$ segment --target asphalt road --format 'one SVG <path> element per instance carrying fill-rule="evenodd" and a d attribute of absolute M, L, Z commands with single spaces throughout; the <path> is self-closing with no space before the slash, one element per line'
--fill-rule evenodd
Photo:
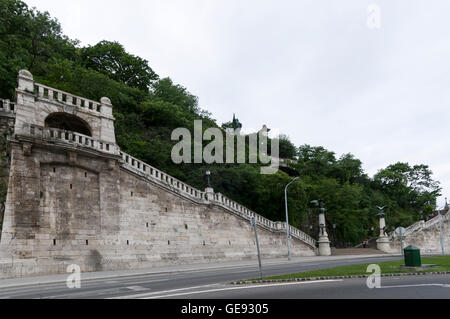
<path fill-rule="evenodd" d="M 66 283 L 42 284 L 8 288 L 2 288 L 0 292 L 0 298 L 7 299 L 29 299 L 33 298 L 68 299 L 140 298 L 225 298 L 354 298 L 401 298 L 407 289 L 396 288 L 369 290 L 365 284 L 365 280 L 350 280 L 330 282 L 307 283 L 292 285 L 280 285 L 269 287 L 245 288 L 228 285 L 233 281 L 258 277 L 258 269 L 256 263 L 255 266 L 240 266 L 217 269 L 124 277 L 109 279 L 82 280 L 80 289 L 68 289 Z M 265 276 L 278 275 L 310 270 L 354 264 L 371 263 L 400 259 L 396 257 L 387 257 L 365 258 L 357 258 L 335 261 L 299 262 L 265 265 L 263 270 Z M 437 296 L 450 298 L 448 287 L 437 286 L 423 286 L 408 290 L 407 294 L 413 298 L 433 298 Z M 435 276 L 421 276 L 396 279 L 390 278 L 385 282 L 407 284 L 450 284 L 449 280 L 445 277 Z"/>
<path fill-rule="evenodd" d="M 253 300 L 276 299 L 435 299 L 450 299 L 450 277 L 447 275 L 430 275 L 428 276 L 394 277 L 382 278 L 381 287 L 379 288 L 370 289 L 366 284 L 366 279 L 347 279 L 304 282 L 281 283 L 271 284 L 260 284 L 239 286 L 225 285 L 215 285 L 182 291 L 172 291 L 144 294 L 137 297 L 143 299 L 248 299 Z"/>

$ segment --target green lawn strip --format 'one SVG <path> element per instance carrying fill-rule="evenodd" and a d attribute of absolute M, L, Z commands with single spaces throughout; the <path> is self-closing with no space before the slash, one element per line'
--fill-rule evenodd
<path fill-rule="evenodd" d="M 309 271 L 279 276 L 266 277 L 262 280 L 272 280 L 304 278 L 329 277 L 344 276 L 369 275 L 372 274 L 367 272 L 367 267 L 372 264 L 378 264 L 381 268 L 381 274 L 404 273 L 431 272 L 450 271 L 450 256 L 442 256 L 440 257 L 432 257 L 422 258 L 422 264 L 434 264 L 438 265 L 422 271 L 401 270 L 400 266 L 404 265 L 404 261 L 402 260 L 377 263 L 372 263 L 357 265 L 351 265 L 332 268 Z M 250 281 L 260 280 L 258 279 L 252 279 Z"/>

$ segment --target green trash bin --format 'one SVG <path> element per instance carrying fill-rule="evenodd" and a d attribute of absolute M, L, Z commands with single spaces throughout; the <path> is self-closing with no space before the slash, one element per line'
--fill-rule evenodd
<path fill-rule="evenodd" d="M 405 266 L 408 267 L 420 267 L 422 266 L 420 253 L 420 249 L 412 245 L 410 245 L 404 249 L 404 254 Z"/>

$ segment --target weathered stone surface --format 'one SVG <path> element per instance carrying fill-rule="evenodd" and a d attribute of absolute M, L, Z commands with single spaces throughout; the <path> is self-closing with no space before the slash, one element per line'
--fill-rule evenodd
<path fill-rule="evenodd" d="M 148 165 L 120 152 L 115 142 L 112 108 L 109 99 L 103 98 L 95 111 L 95 101 L 88 101 L 88 108 L 84 99 L 34 83 L 32 76 L 22 71 L 19 76 L 14 137 L 10 139 L 11 161 L 5 215 L 0 246 L 0 278 L 57 273 L 65 273 L 68 265 L 77 264 L 85 271 L 114 270 L 191 263 L 204 263 L 226 260 L 255 259 L 257 254 L 253 230 L 248 217 L 253 213 L 218 194 L 211 193 L 207 199 L 204 193 L 180 182 Z M 262 256 L 268 258 L 287 256 L 285 229 L 281 223 L 274 223 L 259 216 L 257 220 Z M 92 137 L 85 137 L 69 132 L 45 127 L 46 118 L 53 113 L 68 113 L 85 121 L 91 129 Z M 294 228 L 291 243 L 293 256 L 311 256 L 317 253 L 314 240 Z M 37 87 L 37 93 L 30 91 L 30 87 Z"/>
<path fill-rule="evenodd" d="M 407 233 L 403 241 L 403 247 L 413 245 L 421 249 L 422 254 L 438 253 L 438 254 L 442 252 L 441 243 L 441 230 L 439 222 L 439 216 L 435 219 L 430 221 L 428 225 L 424 222 L 421 226 L 423 227 L 418 227 Z M 445 251 L 448 254 L 450 250 L 450 211 L 446 215 L 442 216 L 442 235 Z M 390 239 L 390 252 L 394 252 L 399 253 L 401 250 L 400 239 L 393 235 Z"/>

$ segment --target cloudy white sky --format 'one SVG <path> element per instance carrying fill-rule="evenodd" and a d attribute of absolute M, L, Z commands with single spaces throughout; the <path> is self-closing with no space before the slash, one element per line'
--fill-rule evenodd
<path fill-rule="evenodd" d="M 219 123 L 230 121 L 234 112 L 246 128 L 259 128 L 266 124 L 287 134 L 296 145 L 307 144 L 324 146 L 338 154 L 351 153 L 364 162 L 364 167 L 370 175 L 397 161 L 429 165 L 442 184 L 444 197 L 450 194 L 450 150 L 448 122 L 450 118 L 450 40 L 450 1 L 386 0 L 304 0 L 300 1 L 180 0 L 81 0 L 71 1 L 49 0 L 24 0 L 28 4 L 57 17 L 69 37 L 79 39 L 83 45 L 92 45 L 104 39 L 122 43 L 129 52 L 147 59 L 154 70 L 162 77 L 168 76 L 199 97 L 201 107 L 210 111 Z M 369 4 L 376 4 L 381 10 L 381 29 L 372 29 L 367 26 Z"/>

